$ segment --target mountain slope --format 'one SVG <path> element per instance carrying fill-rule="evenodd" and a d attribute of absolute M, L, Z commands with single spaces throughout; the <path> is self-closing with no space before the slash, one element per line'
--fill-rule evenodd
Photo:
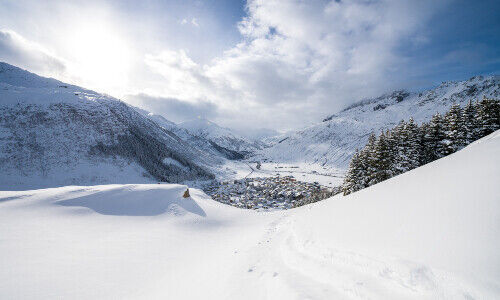
<path fill-rule="evenodd" d="M 180 126 L 168 120 L 162 116 L 147 111 L 139 108 L 134 108 L 140 113 L 156 123 L 161 127 L 169 131 L 174 133 L 185 142 L 189 144 L 193 147 L 214 156 L 219 156 L 231 160 L 239 160 L 244 158 L 245 152 L 240 152 L 236 150 L 231 150 L 235 147 L 227 148 L 221 146 L 214 142 L 205 135 L 201 135 L 191 132 L 187 129 Z"/>
<path fill-rule="evenodd" d="M 346 197 L 339 195 L 317 203 L 286 211 L 260 212 L 239 209 L 213 201 L 199 190 L 190 189 L 192 198 L 181 198 L 186 186 L 166 184 L 138 185 L 110 185 L 86 187 L 72 186 L 32 191 L 0 192 L 0 254 L 2 258 L 0 298 L 12 299 L 66 298 L 77 299 L 104 298 L 151 299 L 435 299 L 498 299 L 500 295 L 500 204 L 498 200 L 500 175 L 500 130 L 451 155 Z"/>
<path fill-rule="evenodd" d="M 213 178 L 212 170 L 225 161 L 220 157 L 211 156 L 193 147 L 174 134 L 141 115 L 128 105 L 114 98 L 60 82 L 56 80 L 44 78 L 4 63 L 0 63 L 0 172 L 2 188 L 29 188 L 75 184 L 166 181 L 177 182 L 185 180 L 206 179 Z"/>
<path fill-rule="evenodd" d="M 220 146 L 230 150 L 245 154 L 249 154 L 263 148 L 263 143 L 256 141 L 250 141 L 243 137 L 238 135 L 229 129 L 221 127 L 215 123 L 203 118 L 198 118 L 180 123 L 179 126 L 188 130 L 192 134 L 207 139 Z"/>
<path fill-rule="evenodd" d="M 346 168 L 352 155 L 356 148 L 361 148 L 366 144 L 369 134 L 391 128 L 398 124 L 402 120 L 412 117 L 418 122 L 428 121 L 436 112 L 444 113 L 454 103 L 464 105 L 470 100 L 480 100 L 483 96 L 500 98 L 500 76 L 494 76 L 483 77 L 477 76 L 465 81 L 457 82 L 446 82 L 435 88 L 419 93 L 412 93 L 404 91 L 397 91 L 380 97 L 359 102 L 337 113 L 326 118 L 320 123 L 301 130 L 282 135 L 272 147 L 264 149 L 257 154 L 258 158 L 281 162 L 307 162 L 341 168 Z"/>

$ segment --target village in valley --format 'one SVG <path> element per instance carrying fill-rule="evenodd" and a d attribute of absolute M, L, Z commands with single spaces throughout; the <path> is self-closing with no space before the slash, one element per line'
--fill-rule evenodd
<path fill-rule="evenodd" d="M 311 183 L 298 181 L 292 176 L 274 176 L 272 177 L 264 177 L 246 178 L 235 180 L 220 182 L 214 182 L 204 188 L 204 191 L 216 201 L 237 207 L 251 209 L 287 209 L 300 206 L 322 200 L 332 196 L 340 191 L 335 188 L 332 189 L 321 185 L 317 182 Z"/>

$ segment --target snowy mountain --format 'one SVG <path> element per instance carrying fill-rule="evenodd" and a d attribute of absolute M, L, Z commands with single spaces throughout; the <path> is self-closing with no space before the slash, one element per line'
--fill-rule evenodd
<path fill-rule="evenodd" d="M 193 135 L 207 139 L 222 147 L 244 154 L 249 154 L 254 152 L 263 148 L 265 144 L 258 141 L 251 141 L 235 133 L 231 130 L 220 126 L 215 123 L 203 118 L 198 118 L 192 120 L 183 122 L 177 125 L 187 130 Z"/>
<path fill-rule="evenodd" d="M 52 79 L 44 78 L 7 64 L 0 63 L 0 184 L 3 189 L 31 188 L 75 184 L 144 182 L 161 181 L 176 182 L 199 179 L 209 179 L 214 177 L 213 172 L 224 162 L 224 158 L 211 155 L 185 142 L 174 133 L 159 126 L 124 103 L 114 98 Z"/>
<path fill-rule="evenodd" d="M 500 205 L 498 198 L 500 191 L 500 130 L 451 155 L 348 196 L 338 196 L 313 204 L 286 211 L 262 212 L 239 209 L 213 201 L 199 190 L 190 189 L 191 197 L 181 198 L 187 186 L 168 184 L 102 185 L 89 187 L 73 186 L 31 191 L 0 191 L 0 256 L 2 260 L 0 271 L 0 299 L 267 299 L 498 299 L 500 295 L 500 237 L 499 233 Z"/>
<path fill-rule="evenodd" d="M 448 110 L 454 102 L 463 106 L 470 100 L 480 100 L 484 96 L 496 98 L 500 98 L 500 76 L 477 76 L 465 81 L 455 82 L 445 82 L 435 88 L 418 93 L 403 91 L 397 91 L 372 99 L 367 99 L 350 106 L 336 114 L 327 117 L 320 123 L 301 130 L 289 133 L 273 138 L 274 145 L 259 152 L 256 158 L 279 162 L 304 162 L 330 166 L 345 169 L 356 148 L 361 148 L 366 144 L 368 137 L 371 132 L 379 133 L 383 130 L 391 128 L 402 120 L 408 120 L 411 116 L 418 122 L 428 121 L 436 112 L 442 113 Z"/>
<path fill-rule="evenodd" d="M 233 160 L 242 160 L 247 152 L 232 149 L 235 147 L 227 148 L 222 146 L 211 140 L 205 135 L 194 133 L 183 127 L 182 127 L 160 115 L 152 113 L 140 108 L 134 108 L 140 113 L 156 123 L 163 128 L 174 133 L 185 142 L 189 144 L 193 147 L 214 156 L 220 156 L 226 159 Z"/>

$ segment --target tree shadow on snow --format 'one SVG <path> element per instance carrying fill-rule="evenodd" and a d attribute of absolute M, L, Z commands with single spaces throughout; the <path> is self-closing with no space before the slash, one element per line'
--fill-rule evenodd
<path fill-rule="evenodd" d="M 103 191 L 92 194 L 65 200 L 57 201 L 56 204 L 64 206 L 69 206 L 86 207 L 100 214 L 106 215 L 125 216 L 156 216 L 168 212 L 177 215 L 182 215 L 188 212 L 204 217 L 207 215 L 202 208 L 191 198 L 181 198 L 182 194 L 176 195 L 173 191 L 157 189 L 147 190 L 135 190 L 113 189 L 115 190 Z"/>

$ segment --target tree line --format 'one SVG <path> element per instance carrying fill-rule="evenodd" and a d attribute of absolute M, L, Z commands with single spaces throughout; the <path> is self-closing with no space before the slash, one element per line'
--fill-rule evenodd
<path fill-rule="evenodd" d="M 347 195 L 418 167 L 455 152 L 476 140 L 500 129 L 500 100 L 483 98 L 483 100 L 474 102 L 470 101 L 464 108 L 455 103 L 444 115 L 436 113 L 429 122 L 419 125 L 411 118 L 407 121 L 401 121 L 398 125 L 391 129 L 381 133 L 377 138 L 373 132 L 369 137 L 368 142 L 362 150 L 357 150 L 352 158 L 342 187 L 344 195 Z"/>

